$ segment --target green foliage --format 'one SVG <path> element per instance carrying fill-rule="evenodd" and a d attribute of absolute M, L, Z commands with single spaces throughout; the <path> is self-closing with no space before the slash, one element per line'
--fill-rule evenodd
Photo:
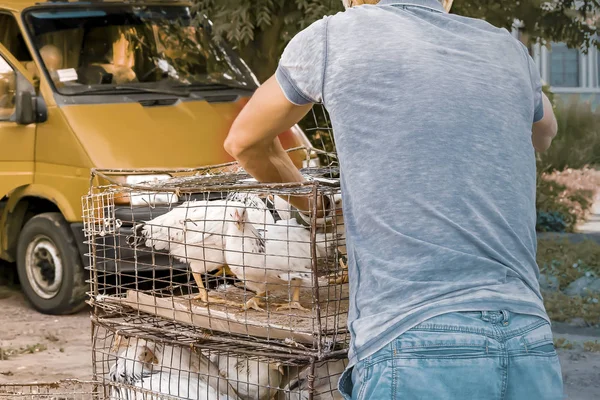
<path fill-rule="evenodd" d="M 536 230 L 542 232 L 573 232 L 577 223 L 582 222 L 593 203 L 593 199 L 594 193 L 588 190 L 582 189 L 576 189 L 570 190 L 564 185 L 553 180 L 549 179 L 538 173 L 537 184 L 536 204 L 537 216 Z"/>
<path fill-rule="evenodd" d="M 196 7 L 198 11 L 208 16 L 214 23 L 214 34 L 225 38 L 236 47 L 242 56 L 258 76 L 259 80 L 264 81 L 275 71 L 279 58 L 286 45 L 297 33 L 325 15 L 332 14 L 342 10 L 342 4 L 340 0 L 323 1 L 319 0 L 196 0 Z"/>
<path fill-rule="evenodd" d="M 573 348 L 573 344 L 570 342 L 565 338 L 557 338 L 555 339 L 554 340 L 554 344 L 555 348 L 560 349 L 565 349 L 569 350 Z"/>
<path fill-rule="evenodd" d="M 568 240 L 538 239 L 537 262 L 541 273 L 557 277 L 560 290 L 564 290 L 569 284 L 583 276 L 600 277 L 600 245 L 594 241 L 586 241 L 575 243 Z M 562 322 L 577 318 L 582 318 L 588 323 L 594 325 L 598 324 L 600 320 L 600 302 L 597 301 L 597 297 L 587 296 L 583 297 L 577 296 L 568 296 L 561 291 L 543 293 L 545 307 L 551 320 Z"/>
<path fill-rule="evenodd" d="M 199 11 L 208 15 L 215 22 L 215 34 L 226 37 L 229 42 L 237 46 L 244 58 L 254 70 L 261 81 L 267 78 L 274 72 L 280 55 L 288 41 L 298 32 L 325 15 L 331 15 L 343 10 L 342 0 L 196 0 L 196 6 Z M 500 1 L 477 0 L 456 0 L 452 12 L 461 15 L 485 19 L 494 25 L 510 29 L 517 18 L 522 22 L 520 29 L 531 40 L 563 41 L 572 47 L 600 46 L 598 37 L 594 36 L 597 28 L 592 21 L 594 15 L 592 10 L 600 9 L 600 0 L 557 0 L 553 2 L 542 0 Z"/>
<path fill-rule="evenodd" d="M 588 341 L 584 343 L 584 350 L 590 352 L 600 352 L 600 342 L 597 340 L 593 341 Z"/>
<path fill-rule="evenodd" d="M 588 165 L 598 164 L 600 160 L 600 111 L 593 112 L 589 102 L 582 102 L 574 98 L 566 103 L 559 102 L 555 107 L 555 112 L 559 127 L 558 134 L 551 146 L 546 152 L 538 156 L 538 169 L 548 173 L 555 170 L 561 171 L 570 168 L 578 169 Z"/>
<path fill-rule="evenodd" d="M 596 325 L 600 319 L 600 303 L 593 303 L 579 296 L 570 297 L 560 292 L 552 292 L 550 293 L 544 293 L 544 304 L 549 317 L 552 321 L 563 322 L 571 320 L 575 318 L 581 318 L 589 324 Z"/>
<path fill-rule="evenodd" d="M 543 240 L 538 240 L 537 261 L 541 273 L 549 274 L 558 278 L 560 290 L 565 289 L 569 284 L 585 275 L 597 277 L 600 277 L 600 245 L 594 241 L 586 241 L 574 243 L 566 239 L 562 240 L 545 239 Z"/>

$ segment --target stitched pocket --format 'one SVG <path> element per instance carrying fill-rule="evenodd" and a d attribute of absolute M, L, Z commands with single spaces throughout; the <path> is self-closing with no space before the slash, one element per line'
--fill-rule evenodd
<path fill-rule="evenodd" d="M 558 356 L 554 345 L 552 332 L 549 324 L 544 324 L 521 336 L 519 339 L 521 346 L 519 353 L 531 356 L 542 356 L 549 357 Z"/>
<path fill-rule="evenodd" d="M 486 357 L 498 350 L 498 346 L 496 342 L 482 335 L 472 333 L 458 332 L 445 332 L 409 331 L 394 342 L 394 358 L 437 358 L 441 359 L 450 358 L 465 358 Z"/>

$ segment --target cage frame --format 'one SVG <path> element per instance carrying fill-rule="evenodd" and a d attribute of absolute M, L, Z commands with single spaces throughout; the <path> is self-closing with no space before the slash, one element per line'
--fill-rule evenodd
<path fill-rule="evenodd" d="M 106 188 L 155 193 L 174 193 L 178 196 L 202 193 L 220 192 L 225 188 L 226 192 L 275 191 L 293 191 L 289 195 L 303 195 L 309 198 L 313 209 L 317 210 L 318 198 L 325 191 L 341 191 L 339 178 L 333 180 L 317 176 L 340 172 L 338 167 L 327 167 L 305 168 L 304 171 L 314 172 L 309 181 L 292 183 L 269 183 L 247 182 L 251 176 L 241 169 L 237 161 L 222 164 L 191 168 L 172 169 L 158 168 L 130 169 L 93 169 L 90 178 L 90 190 L 88 195 L 83 197 L 84 214 L 86 202 L 93 196 L 112 196 L 113 206 L 115 193 Z M 321 359 L 339 354 L 348 346 L 349 331 L 346 325 L 337 320 L 338 316 L 334 314 L 334 328 L 326 333 L 323 327 L 320 287 L 316 243 L 318 219 L 314 211 L 309 217 L 312 282 L 311 287 L 313 322 L 318 326 L 312 330 L 312 345 L 294 343 L 290 346 L 280 346 L 269 343 L 253 343 L 262 351 L 285 351 L 288 347 L 300 355 L 308 355 Z M 84 228 L 89 248 L 89 268 L 92 272 L 88 304 L 92 305 L 96 315 L 111 315 L 102 312 L 101 308 L 106 308 L 106 304 L 99 304 L 98 269 L 96 264 L 97 244 L 95 239 L 96 231 L 86 228 L 84 215 Z M 179 176 L 202 182 L 203 174 L 219 171 L 222 176 L 230 175 L 238 178 L 233 183 L 229 182 L 212 184 L 195 183 L 182 187 L 174 187 Z M 157 184 L 148 185 L 131 183 L 120 181 L 116 177 L 127 175 L 157 175 L 160 174 L 172 176 L 165 185 Z M 325 156 L 337 160 L 337 155 L 310 147 L 300 146 L 286 151 L 304 151 L 308 159 L 312 155 Z M 219 336 L 210 334 L 200 335 L 210 340 L 222 340 L 228 333 Z M 233 343 L 247 344 L 249 339 L 242 335 L 238 338 L 231 338 Z M 116 234 L 120 226 L 116 226 L 106 234 Z M 114 314 L 119 314 L 119 306 L 115 304 Z M 239 184 L 240 178 L 245 178 L 246 182 Z M 110 218 L 116 220 L 113 209 Z M 125 321 L 122 326 L 128 326 Z M 338 335 L 344 339 L 338 340 Z M 138 308 L 137 313 L 143 312 Z"/>
<path fill-rule="evenodd" d="M 314 396 L 325 394 L 322 392 L 317 394 L 315 385 L 317 378 L 326 379 L 331 383 L 331 379 L 341 375 L 341 372 L 332 375 L 327 368 L 327 375 L 318 377 L 316 373 L 317 366 L 325 363 L 342 361 L 347 366 L 347 351 L 337 354 L 329 354 L 326 358 L 318 360 L 313 356 L 308 354 L 301 356 L 291 353 L 274 353 L 268 354 L 250 350 L 221 348 L 215 342 L 207 341 L 195 341 L 184 344 L 180 341 L 167 339 L 162 336 L 148 333 L 138 326 L 131 326 L 132 330 L 118 326 L 113 326 L 100 319 L 92 318 L 92 347 L 93 381 L 99 384 L 98 390 L 103 390 L 105 394 L 110 392 L 110 387 L 120 387 L 138 392 L 144 391 L 155 396 L 160 393 L 153 390 L 143 389 L 125 383 L 107 382 L 105 365 L 114 356 L 114 363 L 119 356 L 115 354 L 108 354 L 106 344 L 102 346 L 102 340 L 99 336 L 99 332 L 103 331 L 106 337 L 112 337 L 108 344 L 113 344 L 117 335 L 138 341 L 144 340 L 154 344 L 159 344 L 182 348 L 190 348 L 202 357 L 211 358 L 206 352 L 216 354 L 224 353 L 237 359 L 243 359 L 247 362 L 258 361 L 265 362 L 282 362 L 289 368 L 297 368 L 296 375 L 292 374 L 291 377 L 299 377 L 301 371 L 306 370 L 306 386 L 295 388 L 286 394 L 286 389 L 283 385 L 283 380 L 277 388 L 264 386 L 258 386 L 265 390 L 274 389 L 277 393 L 275 400 L 281 397 L 299 399 L 302 391 L 308 395 L 306 400 L 313 400 Z M 218 378 L 224 378 L 234 389 L 238 387 L 230 377 L 225 377 L 220 372 Z M 196 372 L 206 379 L 213 379 L 217 376 Z M 330 385 L 327 393 L 331 394 L 337 390 L 337 386 Z M 169 394 L 159 394 L 170 399 Z M 182 372 L 189 372 L 172 368 L 172 370 Z M 99 365 L 104 366 L 99 371 Z"/>

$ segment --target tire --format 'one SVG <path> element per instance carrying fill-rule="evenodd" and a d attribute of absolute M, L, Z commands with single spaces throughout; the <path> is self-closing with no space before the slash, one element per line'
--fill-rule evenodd
<path fill-rule="evenodd" d="M 86 292 L 88 288 L 86 281 L 86 273 L 76 244 L 69 225 L 60 213 L 42 213 L 31 218 L 24 226 L 20 234 L 17 249 L 17 270 L 22 290 L 33 307 L 44 314 L 58 315 L 71 314 L 81 310 L 85 305 Z"/>

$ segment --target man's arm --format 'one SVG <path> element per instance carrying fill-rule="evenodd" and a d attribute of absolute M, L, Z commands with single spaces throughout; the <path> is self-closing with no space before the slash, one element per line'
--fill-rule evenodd
<path fill-rule="evenodd" d="M 557 134 L 558 127 L 555 115 L 553 110 L 552 105 L 546 95 L 542 93 L 544 117 L 533 124 L 532 133 L 532 143 L 535 150 L 541 153 L 546 151 L 550 146 L 553 139 Z"/>
<path fill-rule="evenodd" d="M 290 128 L 304 117 L 312 107 L 312 103 L 299 106 L 292 103 L 287 99 L 277 81 L 273 76 L 258 89 L 239 115 L 235 121 L 224 144 L 225 150 L 240 163 L 243 168 L 257 180 L 264 183 L 287 182 L 304 182 L 303 177 L 283 148 L 277 136 L 282 132 Z M 309 199 L 305 197 L 296 197 L 289 200 L 298 210 L 309 211 Z"/>

